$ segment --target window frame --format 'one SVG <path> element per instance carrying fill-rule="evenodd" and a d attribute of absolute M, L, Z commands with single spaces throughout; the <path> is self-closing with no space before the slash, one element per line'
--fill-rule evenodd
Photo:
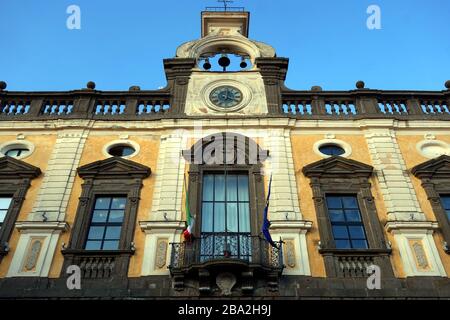
<path fill-rule="evenodd" d="M 444 242 L 442 247 L 447 254 L 450 254 L 450 222 L 447 216 L 447 214 L 441 200 L 441 195 L 450 195 L 450 156 L 444 155 L 427 161 L 418 165 L 411 169 L 411 172 L 421 181 L 421 185 L 423 188 L 431 205 L 434 214 L 438 222 L 442 237 Z"/>
<path fill-rule="evenodd" d="M 92 257 L 100 259 L 114 259 L 114 267 L 112 272 L 93 275 L 83 271 L 83 277 L 109 278 L 114 277 L 126 277 L 130 258 L 134 253 L 133 239 L 137 221 L 137 215 L 141 189 L 143 185 L 142 180 L 151 174 L 151 169 L 143 165 L 118 157 L 114 157 L 99 161 L 78 168 L 78 174 L 84 180 L 75 219 L 68 246 L 62 250 L 64 257 L 64 269 L 70 265 L 79 263 L 83 260 L 88 260 Z M 86 241 L 95 204 L 97 197 L 111 197 L 117 196 L 126 197 L 126 204 L 118 250 L 89 250 L 84 247 Z M 98 262 L 103 265 L 103 262 Z"/>
<path fill-rule="evenodd" d="M 25 199 L 26 194 L 31 185 L 31 181 L 41 174 L 41 169 L 22 161 L 8 156 L 0 157 L 0 195 L 7 195 L 12 197 L 11 202 L 1 228 L 0 231 L 0 263 L 4 256 L 8 254 L 9 248 L 8 243 Z"/>
<path fill-rule="evenodd" d="M 386 241 L 378 216 L 373 195 L 372 196 L 370 179 L 373 171 L 373 167 L 354 160 L 348 159 L 338 156 L 333 156 L 313 163 L 306 166 L 302 170 L 304 175 L 310 179 L 310 183 L 313 193 L 313 198 L 317 216 L 320 239 L 319 253 L 321 253 L 324 258 L 326 272 L 328 277 L 338 277 L 343 276 L 339 270 L 339 263 L 337 262 L 340 256 L 353 256 L 372 257 L 378 266 L 379 265 L 386 277 L 394 277 L 393 272 L 389 257 L 391 250 Z M 367 239 L 368 249 L 340 249 L 336 247 L 332 231 L 332 226 L 326 203 L 326 194 L 341 195 L 354 194 L 357 198 L 358 204 Z"/>

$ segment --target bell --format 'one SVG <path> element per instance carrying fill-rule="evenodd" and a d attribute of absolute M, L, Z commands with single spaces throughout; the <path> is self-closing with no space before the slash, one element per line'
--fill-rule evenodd
<path fill-rule="evenodd" d="M 240 64 L 240 67 L 243 69 L 247 68 L 248 65 L 247 62 L 246 62 L 244 57 L 243 56 Z"/>
<path fill-rule="evenodd" d="M 212 66 L 211 65 L 209 61 L 209 59 L 205 59 L 205 61 L 203 65 L 203 68 L 206 70 L 210 70 Z"/>
<path fill-rule="evenodd" d="M 221 58 L 218 61 L 219 64 L 222 68 L 223 66 L 224 72 L 226 68 L 227 67 L 229 66 L 231 62 L 227 55 L 225 54 L 223 54 Z"/>

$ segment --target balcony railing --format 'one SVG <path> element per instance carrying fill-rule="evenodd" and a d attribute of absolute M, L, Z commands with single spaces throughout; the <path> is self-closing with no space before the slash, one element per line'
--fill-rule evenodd
<path fill-rule="evenodd" d="M 185 100 L 185 96 L 175 96 L 173 90 L 167 89 L 152 91 L 101 91 L 85 89 L 65 92 L 17 92 L 0 90 L 0 121 L 42 120 L 61 119 L 126 120 L 140 120 L 168 118 L 189 118 L 197 116 L 187 116 L 182 109 Z M 379 118 L 405 120 L 450 120 L 450 90 L 436 91 L 388 91 L 364 89 L 345 91 L 298 91 L 283 89 L 280 94 L 280 103 L 278 107 L 272 108 L 267 117 L 287 117 L 301 119 L 324 119 L 347 120 L 370 118 Z M 218 114 L 207 117 L 224 117 Z M 235 117 L 231 113 L 225 117 Z M 250 114 L 245 116 L 252 118 Z"/>
<path fill-rule="evenodd" d="M 243 233 L 212 233 L 210 234 L 204 234 L 201 238 L 195 239 L 191 242 L 176 243 L 172 243 L 171 260 L 169 268 L 172 272 L 186 270 L 196 266 L 203 266 L 208 264 L 237 262 L 251 266 L 266 268 L 272 270 L 277 270 L 281 272 L 283 268 L 283 260 L 282 247 L 280 243 L 276 243 L 278 248 L 273 247 L 264 238 Z"/>

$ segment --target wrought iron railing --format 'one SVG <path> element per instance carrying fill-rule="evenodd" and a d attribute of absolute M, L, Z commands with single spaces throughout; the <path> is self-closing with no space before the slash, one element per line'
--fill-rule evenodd
<path fill-rule="evenodd" d="M 247 233 L 206 233 L 201 238 L 197 238 L 190 242 L 172 243 L 171 262 L 169 267 L 171 271 L 188 269 L 194 266 L 199 266 L 209 262 L 226 261 L 234 261 L 262 267 L 266 268 L 283 270 L 283 260 L 282 247 L 279 242 L 274 242 L 278 247 L 273 247 L 264 239 L 258 236 L 253 236 Z"/>

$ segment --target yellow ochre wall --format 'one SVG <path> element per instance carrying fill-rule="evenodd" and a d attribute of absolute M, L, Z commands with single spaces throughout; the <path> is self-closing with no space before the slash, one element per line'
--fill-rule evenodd
<path fill-rule="evenodd" d="M 397 141 L 405 162 L 406 166 L 409 171 L 415 166 L 430 160 L 430 159 L 423 156 L 416 150 L 417 143 L 424 140 L 424 135 L 397 135 Z M 421 181 L 413 175 L 411 173 L 411 178 L 414 189 L 417 195 L 420 206 L 428 221 L 437 221 L 425 191 L 421 185 Z M 442 243 L 445 241 L 442 236 L 441 232 L 438 231 L 433 234 L 434 239 L 443 265 L 447 274 L 450 275 L 450 256 L 442 250 Z M 440 135 L 442 136 L 437 135 L 435 139 L 449 143 L 450 143 L 450 136 Z"/>
<path fill-rule="evenodd" d="M 151 168 L 152 174 L 147 178 L 143 180 L 143 187 L 141 191 L 133 241 L 136 245 L 136 252 L 131 258 L 129 268 L 129 277 L 140 277 L 142 261 L 144 254 L 145 233 L 139 228 L 139 221 L 144 221 L 149 220 L 149 214 L 151 209 L 155 178 L 153 174 L 157 170 L 156 166 L 159 150 L 159 136 L 134 136 L 130 134 L 127 140 L 137 142 L 140 147 L 140 152 L 129 160 L 145 165 Z M 104 136 L 91 135 L 87 138 L 80 162 L 80 166 L 101 160 L 106 159 L 106 157 L 102 152 L 103 146 L 111 141 L 119 139 L 118 135 Z M 67 209 L 66 221 L 72 226 L 74 222 L 78 204 L 78 200 L 81 194 L 81 186 L 84 180 L 77 176 L 75 179 L 74 185 Z M 50 270 L 49 277 L 54 278 L 59 277 L 63 263 L 63 256 L 59 250 L 57 250 Z M 67 244 L 70 238 L 70 231 L 63 234 L 60 238 L 57 248 L 61 248 L 63 242 Z"/>
<path fill-rule="evenodd" d="M 25 199 L 18 217 L 16 221 L 23 221 L 28 219 L 28 215 L 32 210 L 34 204 L 37 199 L 37 196 L 49 161 L 56 141 L 56 134 L 36 134 L 34 133 L 29 135 L 25 133 L 25 141 L 30 141 L 35 147 L 34 153 L 27 157 L 20 160 L 40 168 L 43 174 L 31 181 L 31 185 L 26 194 Z M 14 229 L 9 241 L 10 251 L 3 259 L 0 265 L 0 278 L 5 277 L 15 252 L 20 235 L 16 228 Z M 15 140 L 17 139 L 16 135 L 6 136 L 0 136 L 0 144 Z"/>

